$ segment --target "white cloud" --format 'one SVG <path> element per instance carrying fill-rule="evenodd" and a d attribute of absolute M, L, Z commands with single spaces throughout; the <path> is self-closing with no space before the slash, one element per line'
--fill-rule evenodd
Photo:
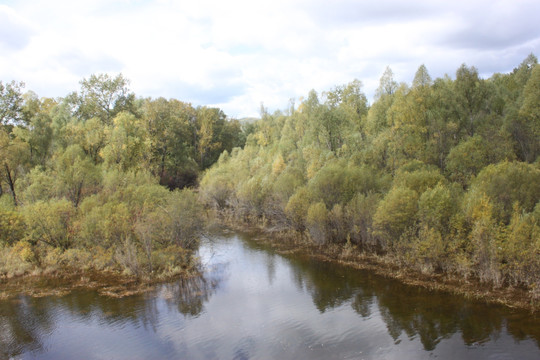
<path fill-rule="evenodd" d="M 371 97 L 386 66 L 393 68 L 397 81 L 411 82 L 418 65 L 425 64 L 433 77 L 452 75 L 462 62 L 476 66 L 482 74 L 510 71 L 530 53 L 540 53 L 540 33 L 536 17 L 540 9 L 538 1 L 459 1 L 451 4 L 445 1 L 410 1 L 405 3 L 392 0 L 376 2 L 345 0 L 250 1 L 246 0 L 216 1 L 174 1 L 116 0 L 80 1 L 52 0 L 45 2 L 24 0 L 0 5 L 0 81 L 21 80 L 41 96 L 63 96 L 78 88 L 78 81 L 94 73 L 122 73 L 131 80 L 131 87 L 138 96 L 173 97 L 199 105 L 221 106 L 228 115 L 237 117 L 257 115 L 262 101 L 270 110 L 286 107 L 289 99 L 305 96 L 311 88 L 321 92 L 357 78 L 363 82 L 367 96 Z"/>

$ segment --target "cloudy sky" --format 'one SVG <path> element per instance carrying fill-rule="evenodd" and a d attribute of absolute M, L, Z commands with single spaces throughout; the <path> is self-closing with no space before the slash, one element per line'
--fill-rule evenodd
<path fill-rule="evenodd" d="M 397 80 L 411 83 L 417 68 L 424 63 L 433 78 L 454 74 L 460 64 L 474 65 L 485 78 L 493 73 L 512 71 L 530 52 L 540 57 L 540 0 L 443 1 L 391 0 L 364 1 L 358 0 L 168 0 L 0 0 L 0 81 L 25 81 L 26 89 L 35 91 L 39 96 L 58 97 L 79 89 L 79 81 L 95 73 L 122 74 L 131 81 L 131 89 L 139 96 L 175 98 L 197 105 L 220 106 L 230 117 L 258 116 L 261 102 L 270 110 L 285 109 L 291 97 L 297 100 L 311 89 L 321 92 L 357 79 L 363 81 L 365 94 L 371 99 L 386 66 L 390 66 Z"/>

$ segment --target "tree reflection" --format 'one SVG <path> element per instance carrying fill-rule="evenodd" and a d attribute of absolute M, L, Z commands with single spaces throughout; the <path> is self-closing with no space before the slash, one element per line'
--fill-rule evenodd
<path fill-rule="evenodd" d="M 321 313 L 347 303 L 361 316 L 366 318 L 371 316 L 375 305 L 387 327 L 388 332 L 396 342 L 403 333 L 410 338 L 418 337 L 426 351 L 434 350 L 439 342 L 459 332 L 466 346 L 485 342 L 499 335 L 505 328 L 517 341 L 532 338 L 540 345 L 540 330 L 538 326 L 538 314 L 532 315 L 522 312 L 511 313 L 508 309 L 498 306 L 492 306 L 441 292 L 431 291 L 418 287 L 406 286 L 397 281 L 377 276 L 367 271 L 359 271 L 332 263 L 319 261 L 307 258 L 289 256 L 288 258 L 293 269 L 293 280 L 299 288 L 307 290 L 310 294 L 316 307 Z"/>
<path fill-rule="evenodd" d="M 54 328 L 54 323 L 46 310 L 34 306 L 33 299 L 25 296 L 21 296 L 17 298 L 0 302 L 0 358 L 15 358 L 27 352 L 41 351 L 42 347 L 41 334 L 51 332 Z"/>
<path fill-rule="evenodd" d="M 86 324 L 90 326 L 97 322 L 104 325 L 110 325 L 114 328 L 120 328 L 129 327 L 135 329 L 141 326 L 155 333 L 160 321 L 159 303 L 164 300 L 166 304 L 173 305 L 173 310 L 187 316 L 196 317 L 202 312 L 204 305 L 217 288 L 223 272 L 221 268 L 217 267 L 206 273 L 202 273 L 196 276 L 180 279 L 176 282 L 159 286 L 154 290 L 146 293 L 118 298 L 101 295 L 96 290 L 74 291 L 61 297 L 53 296 L 40 297 L 36 298 L 24 295 L 15 298 L 0 301 L 0 359 L 16 358 L 25 354 L 39 354 L 46 350 L 45 341 L 65 319 L 65 314 L 79 324 Z"/>
<path fill-rule="evenodd" d="M 164 285 L 162 291 L 164 297 L 168 303 L 176 305 L 179 312 L 186 316 L 196 317 L 203 311 L 204 303 L 206 303 L 219 285 L 220 279 L 223 271 L 217 266 L 207 273 L 200 273 L 196 276 L 186 278 L 182 278 L 175 282 Z"/>

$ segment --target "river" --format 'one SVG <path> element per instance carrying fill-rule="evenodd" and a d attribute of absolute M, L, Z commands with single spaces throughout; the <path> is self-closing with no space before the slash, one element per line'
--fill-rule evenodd
<path fill-rule="evenodd" d="M 200 251 L 200 257 L 206 271 L 203 277 L 160 285 L 150 292 L 121 298 L 102 296 L 92 290 L 77 290 L 63 296 L 30 297 L 26 295 L 0 301 L 0 357 L 18 359 L 435 359 L 540 359 L 540 316 L 442 293 L 409 286 L 363 271 L 298 255 L 280 256 L 246 234 L 220 233 L 203 242 Z"/>

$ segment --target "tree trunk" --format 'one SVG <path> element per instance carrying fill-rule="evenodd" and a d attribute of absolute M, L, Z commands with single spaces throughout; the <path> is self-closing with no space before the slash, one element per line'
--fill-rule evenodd
<path fill-rule="evenodd" d="M 4 163 L 4 165 L 6 173 L 6 177 L 8 181 L 8 184 L 10 188 L 12 195 L 13 201 L 15 206 L 18 206 L 14 184 L 10 171 L 9 167 L 7 163 Z"/>

